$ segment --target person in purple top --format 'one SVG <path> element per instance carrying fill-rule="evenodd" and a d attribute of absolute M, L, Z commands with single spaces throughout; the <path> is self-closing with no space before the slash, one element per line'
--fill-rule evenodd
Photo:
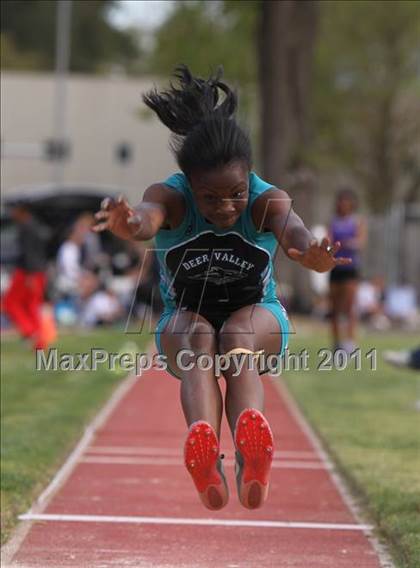
<path fill-rule="evenodd" d="M 360 267 L 360 253 L 366 241 L 366 226 L 364 220 L 356 214 L 358 204 L 356 194 L 350 189 L 346 188 L 338 192 L 336 200 L 336 213 L 329 227 L 329 236 L 333 242 L 339 241 L 342 245 L 335 256 L 340 257 L 352 258 L 352 264 L 337 265 L 330 273 L 331 330 L 335 349 L 342 348 L 351 353 L 356 347 L 356 334 L 357 322 L 356 299 Z M 344 334 L 340 324 L 340 318 L 343 314 L 346 319 L 346 328 Z"/>

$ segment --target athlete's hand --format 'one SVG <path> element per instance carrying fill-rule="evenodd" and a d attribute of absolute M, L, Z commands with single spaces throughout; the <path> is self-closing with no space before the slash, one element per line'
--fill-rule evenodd
<path fill-rule="evenodd" d="M 352 258 L 335 258 L 334 256 L 341 247 L 341 243 L 337 241 L 332 246 L 328 238 L 324 238 L 320 245 L 317 240 L 311 241 L 309 248 L 305 251 L 301 251 L 295 248 L 288 248 L 288 254 L 290 258 L 298 262 L 305 267 L 322 273 L 330 270 L 339 265 L 347 265 L 352 263 Z"/>
<path fill-rule="evenodd" d="M 134 210 L 122 195 L 116 200 L 111 198 L 107 198 L 102 201 L 100 210 L 95 215 L 95 219 L 99 222 L 91 229 L 97 233 L 106 230 L 110 231 L 119 238 L 129 240 L 135 238 L 140 232 L 142 225 L 142 220 L 140 214 Z"/>

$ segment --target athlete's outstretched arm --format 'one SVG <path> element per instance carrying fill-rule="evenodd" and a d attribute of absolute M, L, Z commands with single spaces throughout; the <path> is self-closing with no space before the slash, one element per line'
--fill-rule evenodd
<path fill-rule="evenodd" d="M 109 230 L 118 237 L 127 240 L 148 240 L 154 237 L 161 227 L 166 226 L 172 227 L 174 216 L 179 217 L 179 199 L 171 189 L 162 184 L 154 184 L 146 190 L 142 202 L 135 207 L 131 206 L 125 198 L 121 197 L 117 200 L 107 198 L 102 202 L 100 211 L 94 215 L 98 222 L 92 229 L 96 232 Z"/>
<path fill-rule="evenodd" d="M 256 214 L 262 229 L 268 229 L 273 233 L 287 255 L 291 259 L 298 262 L 307 268 L 320 272 L 325 272 L 337 266 L 351 263 L 351 259 L 343 258 L 335 258 L 334 256 L 341 246 L 339 242 L 332 244 L 329 239 L 325 238 L 319 243 L 305 226 L 302 220 L 293 209 L 291 197 L 284 190 L 274 189 L 264 193 L 256 202 L 257 209 Z"/>

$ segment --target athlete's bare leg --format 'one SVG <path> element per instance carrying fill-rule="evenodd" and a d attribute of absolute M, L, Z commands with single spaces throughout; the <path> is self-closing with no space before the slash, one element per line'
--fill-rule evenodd
<path fill-rule="evenodd" d="M 211 424 L 219 437 L 223 406 L 222 395 L 214 371 L 213 364 L 209 370 L 205 371 L 199 369 L 196 362 L 198 356 L 205 353 L 213 358 L 216 351 L 216 344 L 215 331 L 211 324 L 203 317 L 192 312 L 178 312 L 169 321 L 164 331 L 161 335 L 161 345 L 166 356 L 169 367 L 176 372 L 181 381 L 181 401 L 184 414 L 188 425 L 198 420 L 205 420 Z M 177 354 L 183 349 L 188 349 L 194 352 L 194 357 L 184 359 L 185 363 L 193 363 L 191 370 L 187 371 L 179 369 L 176 360 Z"/>
<path fill-rule="evenodd" d="M 214 359 L 216 347 L 215 330 L 206 319 L 192 312 L 178 312 L 170 320 L 161 336 L 161 344 L 171 370 L 175 372 L 181 380 L 181 403 L 188 426 L 190 426 L 184 446 L 184 462 L 193 480 L 202 503 L 211 510 L 219 510 L 228 503 L 229 494 L 221 460 L 219 443 L 221 418 L 223 407 L 221 391 L 214 373 L 214 364 L 209 365 L 209 370 L 201 370 L 197 364 L 198 355 L 204 354 Z M 177 356 L 182 349 L 189 349 L 192 353 L 187 360 L 177 363 Z M 190 370 L 184 370 L 187 363 L 191 366 Z M 214 430 L 210 429 L 209 424 Z"/>
<path fill-rule="evenodd" d="M 255 351 L 263 349 L 266 356 L 280 352 L 283 339 L 280 330 L 278 321 L 270 311 L 260 306 L 246 306 L 233 313 L 225 322 L 218 335 L 219 353 L 226 353 L 238 347 Z M 227 418 L 232 432 L 234 431 L 237 419 L 241 412 L 247 408 L 253 408 L 264 411 L 264 392 L 262 382 L 258 372 L 258 366 L 254 365 L 254 370 L 250 369 L 247 358 L 238 376 L 234 376 L 235 368 L 232 362 L 228 369 L 223 372 L 227 385 L 225 406 Z"/>

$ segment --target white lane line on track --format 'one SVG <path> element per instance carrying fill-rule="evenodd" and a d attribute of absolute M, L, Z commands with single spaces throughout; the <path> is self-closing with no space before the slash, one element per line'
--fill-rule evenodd
<path fill-rule="evenodd" d="M 165 457 L 173 456 L 178 457 L 183 455 L 181 449 L 171 448 L 147 447 L 134 446 L 132 447 L 122 446 L 91 446 L 86 450 L 85 454 L 109 454 L 130 455 L 135 456 L 140 455 Z M 316 453 L 311 451 L 283 451 L 278 448 L 277 453 L 283 458 L 287 458 L 301 460 L 309 460 L 314 461 L 319 459 Z"/>
<path fill-rule="evenodd" d="M 289 392 L 284 379 L 279 379 L 271 378 L 272 382 L 293 418 L 301 428 L 321 460 L 325 465 L 328 470 L 332 463 L 321 441 L 305 417 L 298 404 Z M 356 520 L 363 526 L 363 513 L 358 504 L 350 492 L 345 482 L 336 468 L 331 467 L 331 479 L 338 492 L 349 509 L 353 514 Z M 373 530 L 366 531 L 366 535 L 378 557 L 382 568 L 395 568 L 395 565 L 389 553 L 386 545 L 378 539 Z"/>
<path fill-rule="evenodd" d="M 140 465 L 163 466 L 184 466 L 184 461 L 180 458 L 144 457 L 101 456 L 84 456 L 79 461 L 80 463 L 101 464 L 128 465 Z M 272 463 L 272 468 L 285 469 L 312 469 L 324 470 L 329 467 L 319 462 L 297 461 L 288 461 L 274 460 Z M 232 458 L 223 460 L 224 465 L 230 466 L 234 465 L 235 462 Z"/>
<path fill-rule="evenodd" d="M 182 451 L 178 448 L 168 448 L 133 446 L 134 447 L 118 446 L 91 446 L 86 451 L 86 453 L 93 454 L 104 454 L 108 453 L 110 454 L 133 455 L 146 455 L 175 456 L 177 457 L 182 456 Z"/>
<path fill-rule="evenodd" d="M 162 517 L 122 516 L 92 515 L 46 514 L 32 514 L 28 513 L 20 516 L 20 520 L 43 521 L 68 522 L 107 523 L 146 524 L 171 525 L 189 525 L 212 526 L 246 527 L 261 528 L 283 528 L 346 531 L 370 531 L 373 526 L 358 524 L 332 523 L 300 522 L 257 520 L 253 521 L 236 519 L 214 519 L 192 518 Z"/>

